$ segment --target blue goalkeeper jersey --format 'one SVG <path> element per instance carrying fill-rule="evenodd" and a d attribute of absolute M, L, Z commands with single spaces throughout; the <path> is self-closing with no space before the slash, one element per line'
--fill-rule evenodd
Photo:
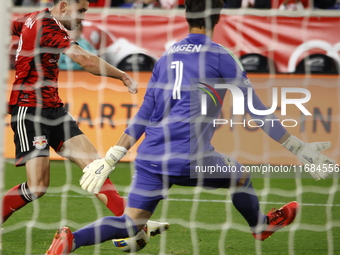
<path fill-rule="evenodd" d="M 218 119 L 227 89 L 214 89 L 214 83 L 225 82 L 240 87 L 247 98 L 247 87 L 251 86 L 245 71 L 237 58 L 228 50 L 222 46 L 211 41 L 208 36 L 200 34 L 189 34 L 186 38 L 175 44 L 165 52 L 155 65 L 143 102 L 138 112 L 124 132 L 138 140 L 144 132 L 145 137 L 138 149 L 135 163 L 137 168 L 142 167 L 152 172 L 177 176 L 190 175 L 190 168 L 199 160 L 205 159 L 203 164 L 210 165 L 214 163 L 214 149 L 210 142 L 216 128 L 213 125 L 213 119 Z M 264 131 L 277 141 L 287 132 L 281 125 L 276 127 L 274 133 L 271 128 Z M 254 92 L 253 95 L 253 104 L 257 110 L 266 109 Z M 249 112 L 246 103 L 244 108 Z M 202 98 L 202 93 L 207 95 Z"/>

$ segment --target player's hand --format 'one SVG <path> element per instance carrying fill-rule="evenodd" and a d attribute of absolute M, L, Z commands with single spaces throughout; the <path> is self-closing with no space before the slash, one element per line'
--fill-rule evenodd
<path fill-rule="evenodd" d="M 99 159 L 95 160 L 84 168 L 83 170 L 84 174 L 83 175 L 80 179 L 80 185 L 82 189 L 89 192 L 90 193 L 98 194 L 100 191 L 105 181 L 110 174 L 114 169 L 104 158 L 101 159 Z"/>
<path fill-rule="evenodd" d="M 82 189 L 91 193 L 98 194 L 100 191 L 106 179 L 111 173 L 115 168 L 115 166 L 119 161 L 122 157 L 124 157 L 127 151 L 126 148 L 119 146 L 114 146 L 109 149 L 105 157 L 105 158 L 95 160 L 83 169 L 83 175 L 80 179 L 80 185 Z"/>
<path fill-rule="evenodd" d="M 309 167 L 309 172 L 315 180 L 326 179 L 331 173 L 334 170 L 335 160 L 332 159 L 320 153 L 322 151 L 329 149 L 331 146 L 331 142 L 327 141 L 328 142 L 321 142 L 307 143 L 303 142 L 294 136 L 290 136 L 282 145 L 287 149 L 296 155 L 303 164 L 311 166 L 314 165 L 314 167 Z"/>
<path fill-rule="evenodd" d="M 122 83 L 123 82 L 125 86 L 127 86 L 130 93 L 135 94 L 138 92 L 137 86 L 138 88 L 138 83 L 131 77 L 127 74 L 125 72 L 122 79 Z"/>

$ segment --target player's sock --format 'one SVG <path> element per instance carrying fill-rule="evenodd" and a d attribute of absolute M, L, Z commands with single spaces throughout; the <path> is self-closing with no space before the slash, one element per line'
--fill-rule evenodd
<path fill-rule="evenodd" d="M 126 215 L 119 217 L 109 216 L 101 219 L 93 223 L 78 230 L 73 233 L 75 244 L 75 249 L 76 249 L 82 246 L 86 246 L 101 243 L 105 241 L 120 238 L 125 238 L 130 236 L 134 236 L 137 234 L 138 230 L 132 219 Z"/>
<path fill-rule="evenodd" d="M 123 215 L 126 203 L 125 199 L 123 198 L 122 198 L 109 178 L 107 178 L 102 187 L 99 193 L 100 194 L 104 194 L 107 198 L 107 202 L 106 207 L 117 216 L 119 216 Z"/>
<path fill-rule="evenodd" d="M 253 188 L 252 183 L 250 179 L 248 179 L 244 186 L 240 187 L 241 188 L 236 189 L 235 193 L 232 194 L 232 201 L 235 207 L 242 215 L 246 220 L 248 223 L 250 227 L 254 227 L 258 224 L 262 224 L 266 222 L 267 218 L 267 217 L 260 212 L 260 208 L 258 199 Z"/>
<path fill-rule="evenodd" d="M 27 185 L 27 181 L 14 187 L 7 192 L 3 198 L 2 203 L 2 223 L 4 223 L 14 212 L 18 210 L 24 206 L 28 203 L 36 199 L 36 197 L 32 194 Z"/>

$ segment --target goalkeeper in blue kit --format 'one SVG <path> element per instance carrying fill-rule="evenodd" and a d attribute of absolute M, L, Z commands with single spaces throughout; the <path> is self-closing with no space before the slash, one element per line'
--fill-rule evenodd
<path fill-rule="evenodd" d="M 262 110 L 267 109 L 255 93 L 247 95 L 247 88 L 251 85 L 241 64 L 229 50 L 211 40 L 215 26 L 218 22 L 224 4 L 222 0 L 186 0 L 186 18 L 189 25 L 189 33 L 187 37 L 175 44 L 163 54 L 155 66 L 142 105 L 116 145 L 109 149 L 105 158 L 94 161 L 85 168 L 80 183 L 83 189 L 96 194 L 117 163 L 144 133 L 145 137 L 138 148 L 132 185 L 124 215 L 120 217 L 105 217 L 87 226 L 72 233 L 67 227 L 60 228 L 46 254 L 68 254 L 82 246 L 91 245 L 113 239 L 133 236 L 142 229 L 155 210 L 159 201 L 165 198 L 172 185 L 197 186 L 208 188 L 227 188 L 231 191 L 233 205 L 246 220 L 255 239 L 264 240 L 281 228 L 288 225 L 294 220 L 299 208 L 298 202 L 290 202 L 277 210 L 273 209 L 266 215 L 261 213 L 258 199 L 253 188 L 249 174 L 240 172 L 241 166 L 236 160 L 216 152 L 210 142 L 215 130 L 211 120 L 218 118 L 226 89 L 216 89 L 213 84 L 222 81 L 239 87 L 246 97 L 251 96 L 255 109 Z M 261 128 L 272 138 L 297 156 L 302 163 L 325 164 L 335 164 L 332 160 L 319 152 L 330 148 L 330 142 L 306 143 L 291 135 L 287 131 L 278 121 L 273 126 L 265 124 Z M 238 171 L 234 172 L 221 172 L 213 174 L 198 173 L 193 170 L 198 166 L 221 166 L 234 165 Z M 215 95 L 221 104 L 216 104 L 213 97 L 205 97 L 206 108 L 202 110 L 201 99 L 202 90 Z M 313 177 L 318 180 L 327 176 L 327 172 L 313 172 Z M 246 111 L 258 119 L 263 117 L 252 114 L 245 103 Z M 204 12 L 210 8 L 212 12 Z M 277 119 L 272 115 L 270 119 Z"/>

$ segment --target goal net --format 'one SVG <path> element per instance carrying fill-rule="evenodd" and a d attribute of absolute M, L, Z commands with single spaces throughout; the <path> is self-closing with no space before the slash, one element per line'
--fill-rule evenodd
<path fill-rule="evenodd" d="M 230 92 L 225 99 L 221 116 L 217 120 L 213 144 L 216 150 L 235 159 L 252 172 L 253 184 L 259 198 L 262 212 L 266 213 L 273 207 L 278 208 L 291 201 L 299 201 L 301 208 L 294 223 L 278 232 L 271 238 L 263 242 L 255 241 L 246 222 L 234 208 L 228 191 L 222 189 L 212 190 L 174 186 L 171 190 L 168 198 L 160 203 L 151 220 L 170 222 L 170 230 L 151 239 L 141 254 L 340 254 L 340 196 L 338 167 L 334 167 L 334 173 L 326 180 L 314 181 L 308 173 L 314 169 L 302 167 L 296 157 L 266 135 L 248 115 L 235 115 L 233 111 L 237 105 Z M 215 30 L 214 41 L 226 47 L 237 56 L 247 72 L 256 92 L 266 106 L 275 108 L 275 113 L 289 132 L 306 142 L 332 141 L 332 148 L 324 153 L 339 162 L 340 139 L 338 134 L 340 117 L 339 111 L 340 81 L 339 77 L 340 19 L 336 10 L 326 11 L 315 10 L 291 11 L 243 9 L 234 10 L 224 9 L 220 21 Z M 183 9 L 164 10 L 152 9 L 92 8 L 86 15 L 78 39 L 86 40 L 91 50 L 114 66 L 126 71 L 139 83 L 139 94 L 130 95 L 120 82 L 109 78 L 92 75 L 78 68 L 68 59 L 60 59 L 59 93 L 68 110 L 78 123 L 81 129 L 97 148 L 101 157 L 116 142 L 141 105 L 153 66 L 159 57 L 176 42 L 187 36 L 188 30 Z M 78 185 L 82 170 L 51 151 L 51 182 L 47 194 L 14 213 L 2 226 L 0 232 L 1 254 L 44 254 L 49 245 L 56 228 L 66 225 L 75 230 L 112 213 L 94 197 L 83 191 Z M 25 169 L 13 167 L 15 152 L 9 118 L 5 107 L 15 75 L 12 62 L 17 38 L 13 37 L 11 46 L 8 45 L 9 21 L 24 14 L 41 9 L 37 7 L 10 8 L 10 1 L 6 1 L 1 9 L 0 35 L 2 33 L 0 72 L 2 84 L 1 116 L 3 121 L 0 129 L 2 154 L 0 162 L 0 190 L 2 196 L 13 186 L 26 181 Z M 111 179 L 122 196 L 127 197 L 134 168 L 133 161 L 136 155 L 138 142 L 116 167 Z M 110 241 L 102 244 L 79 249 L 74 254 L 105 255 L 122 253 Z M 298 99 L 301 104 L 294 104 L 288 99 Z"/>
<path fill-rule="evenodd" d="M 4 156 L 5 146 L 4 140 L 5 124 L 4 117 L 6 114 L 6 96 L 8 88 L 7 89 L 8 77 L 8 67 L 9 63 L 8 58 L 9 36 L 9 25 L 11 5 L 10 1 L 6 1 L 3 5 L 3 7 L 0 12 L 2 18 L 0 26 L 0 32 L 3 36 L 0 53 L 2 61 L 0 63 L 0 79 L 1 83 L 0 100 L 1 104 L 0 111 L 0 116 L 2 116 L 2 119 L 0 127 L 0 156 L 1 154 L 0 161 L 0 193 L 2 198 L 4 187 L 4 176 L 5 176 L 4 172 L 5 160 Z M 2 249 L 2 237 L 1 233 L 2 231 L 0 227 L 0 253 Z M 0 203 L 0 212 L 2 207 Z"/>

